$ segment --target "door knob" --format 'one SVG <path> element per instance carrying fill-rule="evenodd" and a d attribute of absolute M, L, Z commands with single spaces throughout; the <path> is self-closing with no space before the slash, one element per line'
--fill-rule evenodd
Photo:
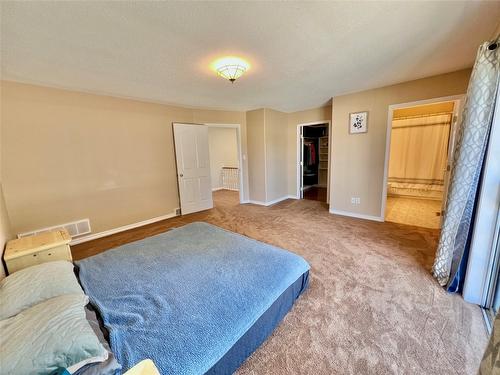
<path fill-rule="evenodd" d="M 183 177 L 183 174 L 182 173 L 178 176 Z"/>

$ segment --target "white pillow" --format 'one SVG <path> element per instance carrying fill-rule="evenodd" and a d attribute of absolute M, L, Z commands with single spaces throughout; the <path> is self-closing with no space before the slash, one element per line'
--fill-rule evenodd
<path fill-rule="evenodd" d="M 0 321 L 0 374 L 47 374 L 59 367 L 66 368 L 72 374 L 86 364 L 105 361 L 109 354 L 102 345 L 87 321 L 84 307 L 88 302 L 88 297 L 81 294 L 70 294 L 53 298 L 36 305 L 8 319 Z"/>
<path fill-rule="evenodd" d="M 72 263 L 67 261 L 54 261 L 33 266 L 17 271 L 0 281 L 0 321 L 13 316 L 25 309 L 51 298 L 67 294 L 84 294 L 82 289 L 74 273 L 74 267 Z"/>

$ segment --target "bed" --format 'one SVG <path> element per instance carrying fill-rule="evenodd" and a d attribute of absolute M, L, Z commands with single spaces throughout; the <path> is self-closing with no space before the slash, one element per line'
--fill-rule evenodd
<path fill-rule="evenodd" d="M 163 374 L 231 374 L 269 336 L 307 287 L 309 278 L 309 265 L 303 258 L 284 250 L 225 230 L 206 223 L 199 222 L 186 225 L 162 234 L 116 248 L 77 262 L 80 282 L 93 305 L 99 313 L 108 332 L 111 349 L 125 371 L 141 360 L 151 358 Z"/>

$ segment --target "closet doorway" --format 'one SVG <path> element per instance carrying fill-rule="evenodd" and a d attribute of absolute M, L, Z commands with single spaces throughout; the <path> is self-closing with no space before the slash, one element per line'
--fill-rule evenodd
<path fill-rule="evenodd" d="M 330 122 L 324 121 L 298 125 L 298 157 L 297 180 L 297 198 L 320 201 L 328 204 L 329 168 L 330 142 Z"/>
<path fill-rule="evenodd" d="M 386 163 L 385 210 L 384 214 L 385 221 L 436 229 L 441 228 L 441 220 L 447 193 L 450 170 L 450 161 L 454 150 L 455 126 L 460 105 L 460 100 L 436 100 L 438 101 L 397 106 L 389 109 L 390 123 L 388 127 L 388 137 L 389 157 Z"/>

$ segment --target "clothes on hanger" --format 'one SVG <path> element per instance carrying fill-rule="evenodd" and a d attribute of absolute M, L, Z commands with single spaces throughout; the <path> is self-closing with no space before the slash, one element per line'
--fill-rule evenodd
<path fill-rule="evenodd" d="M 311 166 L 316 164 L 317 157 L 315 143 L 314 145 L 314 142 L 307 141 L 309 142 L 304 142 L 304 164 L 308 166 Z"/>

